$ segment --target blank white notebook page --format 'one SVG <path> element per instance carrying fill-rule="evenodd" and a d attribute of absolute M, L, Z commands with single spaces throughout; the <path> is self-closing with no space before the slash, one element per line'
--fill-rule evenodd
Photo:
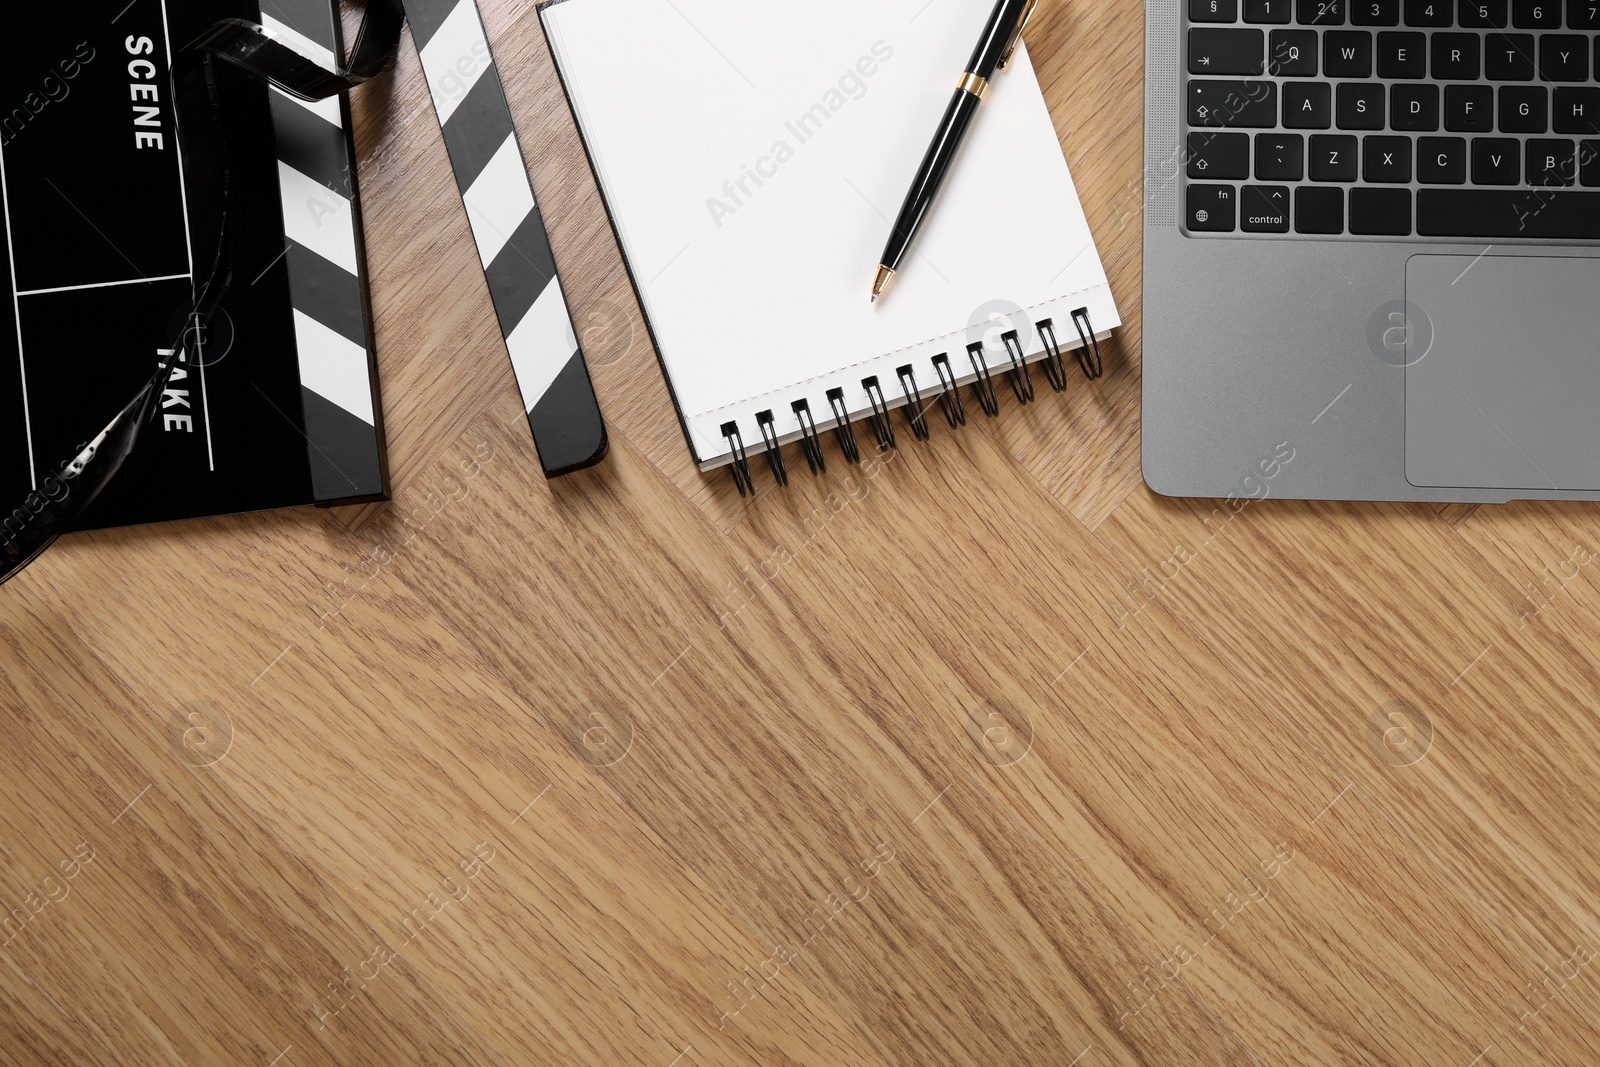
<path fill-rule="evenodd" d="M 926 401 L 939 393 L 932 356 L 947 351 L 954 374 L 969 380 L 968 328 L 999 301 L 1022 309 L 1030 322 L 1052 317 L 1063 347 L 1078 345 L 1070 313 L 1085 306 L 1100 337 L 1121 323 L 1026 48 L 994 77 L 953 172 L 886 298 L 870 303 L 871 282 L 890 228 L 993 5 L 993 0 L 822 0 L 798 4 L 721 0 L 560 0 L 541 9 L 544 23 L 696 456 L 708 468 L 731 458 L 721 427 L 738 422 L 746 448 L 760 450 L 756 414 L 770 410 L 784 441 L 800 435 L 792 401 L 805 399 L 819 428 L 834 425 L 826 392 L 841 387 L 852 416 L 871 410 L 863 379 L 875 374 L 890 405 L 905 403 L 895 368 L 910 364 Z M 1010 364 L 991 329 L 987 361 L 996 376 Z M 1043 350 L 1032 329 L 1022 330 L 1030 356 Z"/>

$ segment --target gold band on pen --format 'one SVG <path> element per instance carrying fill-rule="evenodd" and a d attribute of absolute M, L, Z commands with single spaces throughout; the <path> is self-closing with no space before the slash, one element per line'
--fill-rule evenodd
<path fill-rule="evenodd" d="M 988 81 L 984 78 L 968 71 L 963 76 L 958 86 L 959 90 L 965 91 L 973 95 L 981 101 L 986 93 L 988 86 Z"/>

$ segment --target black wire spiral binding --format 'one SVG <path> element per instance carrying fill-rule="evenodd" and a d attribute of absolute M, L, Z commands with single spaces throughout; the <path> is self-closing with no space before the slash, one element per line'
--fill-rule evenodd
<path fill-rule="evenodd" d="M 765 446 L 765 454 L 776 480 L 780 486 L 787 486 L 788 480 L 786 466 L 781 454 L 778 436 L 775 429 L 773 412 L 769 409 L 758 413 L 756 418 Z"/>
<path fill-rule="evenodd" d="M 1036 328 L 1046 349 L 1047 357 L 1043 362 L 1049 382 L 1055 392 L 1061 392 L 1066 390 L 1068 383 L 1065 363 L 1053 327 L 1053 319 L 1046 319 L 1036 323 Z"/>
<path fill-rule="evenodd" d="M 986 360 L 983 355 L 984 345 L 980 342 L 974 342 L 967 346 L 969 357 L 977 377 L 973 384 L 981 407 L 986 415 L 993 417 L 999 413 L 998 401 Z"/>
<path fill-rule="evenodd" d="M 1020 404 L 1027 404 L 1035 398 L 1034 387 L 1017 331 L 1013 330 L 1004 333 L 1002 337 L 1012 364 L 1010 379 Z"/>
<path fill-rule="evenodd" d="M 844 394 L 842 388 L 832 388 L 827 391 L 826 395 L 836 420 L 835 431 L 836 438 L 848 462 L 860 463 L 859 447 L 853 429 L 853 425 L 844 402 Z"/>
<path fill-rule="evenodd" d="M 916 384 L 913 366 L 907 363 L 896 370 L 903 393 L 907 400 L 907 415 L 913 434 L 918 440 L 929 440 L 930 433 L 925 416 L 925 411 L 919 390 Z"/>
<path fill-rule="evenodd" d="M 897 446 L 887 404 L 876 375 L 862 379 L 862 386 L 866 390 L 872 409 L 871 421 L 877 440 L 879 452 L 883 452 Z"/>
<path fill-rule="evenodd" d="M 942 386 L 939 401 L 952 428 L 966 424 L 966 415 L 953 372 L 950 367 L 948 353 L 942 353 L 933 357 L 932 361 Z"/>
<path fill-rule="evenodd" d="M 792 403 L 791 407 L 801 428 L 803 449 L 812 474 L 815 476 L 826 471 L 826 463 L 817 429 L 806 399 L 802 399 Z"/>
<path fill-rule="evenodd" d="M 1077 352 L 1078 362 L 1086 377 L 1092 381 L 1101 377 L 1103 373 L 1103 362 L 1095 333 L 1087 308 L 1079 308 L 1072 313 L 1074 323 L 1077 328 L 1082 346 Z"/>
<path fill-rule="evenodd" d="M 737 423 L 731 421 L 721 425 L 721 432 L 729 444 L 733 454 L 733 462 L 730 469 L 741 497 L 754 494 L 753 479 L 749 468 L 747 455 Z"/>

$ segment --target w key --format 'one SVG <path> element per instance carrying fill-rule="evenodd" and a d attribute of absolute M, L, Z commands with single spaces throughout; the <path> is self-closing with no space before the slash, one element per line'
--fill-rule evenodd
<path fill-rule="evenodd" d="M 1265 34 L 1260 29 L 1235 29 L 1191 28 L 1189 32 L 1189 50 L 1188 69 L 1191 74 L 1246 75 L 1261 76 L 1264 72 Z"/>

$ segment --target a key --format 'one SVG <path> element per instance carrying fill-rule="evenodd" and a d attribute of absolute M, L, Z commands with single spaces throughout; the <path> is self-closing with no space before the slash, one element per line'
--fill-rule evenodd
<path fill-rule="evenodd" d="M 1300 25 L 1334 26 L 1345 24 L 1345 0 L 1297 0 L 1297 20 Z"/>
<path fill-rule="evenodd" d="M 1313 135 L 1309 140 L 1309 178 L 1315 182 L 1353 182 L 1357 180 L 1359 169 L 1359 147 L 1358 138 L 1352 135 Z"/>
<path fill-rule="evenodd" d="M 1298 134 L 1265 133 L 1255 135 L 1255 177 L 1262 181 L 1298 181 L 1302 179 L 1304 170 L 1304 138 Z"/>
<path fill-rule="evenodd" d="M 1231 232 L 1235 230 L 1236 211 L 1237 205 L 1233 185 L 1189 185 L 1186 191 L 1186 218 L 1189 229 L 1201 232 Z"/>
<path fill-rule="evenodd" d="M 1244 0 L 1244 20 L 1248 23 L 1285 24 L 1290 22 L 1292 0 Z"/>
<path fill-rule="evenodd" d="M 1220 180 L 1229 179 L 1248 179 L 1250 167 L 1250 144 L 1249 135 L 1241 133 L 1203 132 L 1190 132 L 1187 137 L 1188 154 L 1187 173 L 1191 178 Z"/>
<path fill-rule="evenodd" d="M 1269 36 L 1268 53 L 1268 73 L 1280 77 L 1316 77 L 1318 72 L 1318 33 L 1313 30 L 1273 30 Z"/>
<path fill-rule="evenodd" d="M 1410 32 L 1380 32 L 1377 36 L 1377 68 L 1379 77 L 1389 79 L 1419 79 L 1426 77 L 1427 43 L 1425 34 Z"/>
<path fill-rule="evenodd" d="M 1526 142 L 1526 168 L 1527 184 L 1538 186 L 1570 186 L 1576 184 L 1577 176 L 1576 146 L 1572 140 L 1542 139 L 1534 138 Z"/>
<path fill-rule="evenodd" d="M 1342 83 L 1337 86 L 1337 124 L 1340 129 L 1352 130 L 1380 130 L 1384 128 L 1385 118 L 1385 89 L 1383 85 L 1374 83 Z"/>
<path fill-rule="evenodd" d="M 1463 185 L 1467 179 L 1467 141 L 1462 137 L 1421 137 L 1417 143 L 1417 178 L 1422 184 L 1443 185 Z"/>
<path fill-rule="evenodd" d="M 1472 142 L 1472 182 L 1477 185 L 1520 185 L 1521 147 L 1517 140 L 1501 138 L 1475 138 Z"/>
<path fill-rule="evenodd" d="M 1492 81 L 1532 81 L 1535 75 L 1535 47 L 1533 34 L 1488 34 L 1485 40 L 1485 69 L 1487 78 Z"/>
<path fill-rule="evenodd" d="M 1563 134 L 1580 134 L 1600 132 L 1600 88 L 1590 87 L 1561 87 L 1554 90 L 1552 125 L 1555 132 Z"/>
<path fill-rule="evenodd" d="M 1189 0 L 1189 18 L 1192 23 L 1233 23 L 1237 17 L 1237 0 Z"/>
<path fill-rule="evenodd" d="M 1299 187 L 1295 193 L 1295 231 L 1302 234 L 1341 234 L 1344 229 L 1344 191 L 1340 188 Z"/>
<path fill-rule="evenodd" d="M 1258 29 L 1190 28 L 1188 40 L 1188 69 L 1191 74 L 1202 75 L 1218 74 L 1259 75 L 1264 73 L 1265 33 Z"/>
<path fill-rule="evenodd" d="M 1548 91 L 1542 86 L 1504 86 L 1499 89 L 1499 131 L 1503 133 L 1542 134 L 1548 130 Z"/>
<path fill-rule="evenodd" d="M 1512 0 L 1512 24 L 1518 28 L 1535 29 L 1559 29 L 1562 23 L 1561 6 L 1558 0 Z"/>
<path fill-rule="evenodd" d="M 1393 87 L 1391 94 L 1391 112 L 1390 125 L 1393 130 L 1412 132 L 1434 132 L 1440 128 L 1440 91 L 1438 86 L 1433 84 L 1401 84 Z"/>
<path fill-rule="evenodd" d="M 1494 29 L 1506 27 L 1508 22 L 1508 7 L 1507 0 L 1459 0 L 1458 11 L 1458 24 L 1464 28 L 1483 28 Z"/>
<path fill-rule="evenodd" d="M 1600 30 L 1600 0 L 1567 0 L 1567 9 L 1566 24 L 1569 29 L 1578 30 Z"/>
<path fill-rule="evenodd" d="M 1494 128 L 1494 88 L 1487 85 L 1450 85 L 1445 89 L 1445 129 L 1452 132 L 1485 133 L 1492 132 Z"/>
<path fill-rule="evenodd" d="M 1246 185 L 1241 189 L 1240 210 L 1240 228 L 1243 232 L 1260 233 L 1287 233 L 1289 229 L 1290 203 L 1290 192 L 1287 186 Z"/>
<path fill-rule="evenodd" d="M 1328 31 L 1323 34 L 1324 52 L 1323 66 L 1326 77 L 1333 78 L 1365 79 L 1372 76 L 1372 51 L 1373 35 L 1366 31 Z"/>
<path fill-rule="evenodd" d="M 1580 36 L 1549 34 L 1540 39 L 1539 64 L 1541 79 L 1551 82 L 1586 82 L 1589 77 L 1589 39 Z"/>
<path fill-rule="evenodd" d="M 1371 26 L 1397 26 L 1400 20 L 1401 0 L 1351 0 L 1351 21 L 1352 25 Z"/>
<path fill-rule="evenodd" d="M 1600 192 L 1537 190 L 1422 189 L 1417 194 L 1417 230 L 1421 235 L 1493 238 L 1600 239 Z"/>
<path fill-rule="evenodd" d="M 1349 227 L 1352 234 L 1402 236 L 1412 233 L 1411 194 L 1410 189 L 1381 189 L 1356 187 L 1351 190 Z"/>
<path fill-rule="evenodd" d="M 1412 169 L 1412 140 L 1407 137 L 1383 136 L 1370 136 L 1364 139 L 1363 150 L 1364 155 L 1363 178 L 1366 182 L 1376 184 L 1406 184 L 1411 181 Z"/>
<path fill-rule="evenodd" d="M 1283 126 L 1293 129 L 1329 129 L 1332 124 L 1332 88 L 1327 82 L 1287 82 L 1282 85 L 1283 113 Z"/>
<path fill-rule="evenodd" d="M 1226 127 L 1272 127 L 1277 125 L 1277 86 L 1273 82 L 1228 80 L 1198 80 L 1189 82 L 1187 94 L 1189 123 L 1193 126 Z"/>
<path fill-rule="evenodd" d="M 1478 79 L 1481 69 L 1480 36 L 1472 33 L 1440 33 L 1432 37 L 1432 75 L 1436 80 L 1449 81 L 1474 81 Z"/>
<path fill-rule="evenodd" d="M 1578 150 L 1579 180 L 1582 185 L 1591 187 L 1600 186 L 1600 140 L 1585 140 L 1580 142 Z"/>
<path fill-rule="evenodd" d="M 1453 13 L 1451 0 L 1406 0 L 1406 25 L 1416 27 L 1449 27 L 1453 25 Z"/>

